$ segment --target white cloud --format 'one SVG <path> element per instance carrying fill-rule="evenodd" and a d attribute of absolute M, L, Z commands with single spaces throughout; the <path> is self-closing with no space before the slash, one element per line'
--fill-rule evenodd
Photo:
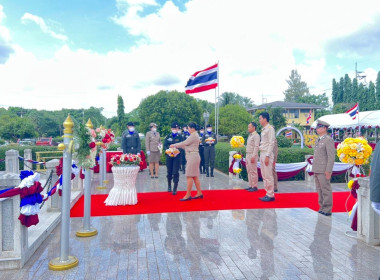
<path fill-rule="evenodd" d="M 55 32 L 51 30 L 51 28 L 45 23 L 44 19 L 40 17 L 29 13 L 26 13 L 22 16 L 21 20 L 23 24 L 27 24 L 29 22 L 33 22 L 37 24 L 43 32 L 59 40 L 65 41 L 68 40 L 67 36 Z"/>
<path fill-rule="evenodd" d="M 116 114 L 117 107 L 116 102 L 118 93 L 123 96 L 127 112 L 137 107 L 141 99 L 162 89 L 184 91 L 184 86 L 190 75 L 219 61 L 220 65 L 220 93 L 227 91 L 235 92 L 253 99 L 256 104 L 260 104 L 264 96 L 268 102 L 283 99 L 283 91 L 288 87 L 286 82 L 292 69 L 297 69 L 312 91 L 321 93 L 331 86 L 331 79 L 345 75 L 327 72 L 324 46 L 329 39 L 350 34 L 371 21 L 375 15 L 379 14 L 380 7 L 376 1 L 369 0 L 361 5 L 351 5 L 345 1 L 332 1 L 323 0 L 313 3 L 298 0 L 294 1 L 212 0 L 193 0 L 188 2 L 183 12 L 169 0 L 161 7 L 153 0 L 118 0 L 119 14 L 113 18 L 114 22 L 124 27 L 129 33 L 142 38 L 127 52 L 116 51 L 100 54 L 90 50 L 73 50 L 66 45 L 59 49 L 51 59 L 39 60 L 31 53 L 18 46 L 6 65 L 0 65 L 0 92 L 6 92 L 10 96 L 7 100 L 12 106 L 28 106 L 41 109 L 104 107 L 107 116 Z M 67 40 L 66 36 L 54 33 L 46 24 L 42 18 L 26 13 L 23 17 L 23 22 L 32 21 L 39 25 L 44 32 Z M 210 91 L 193 95 L 213 102 L 215 92 Z M 305 54 L 304 62 L 298 63 L 293 55 L 295 48 Z M 157 12 L 149 14 L 144 13 L 146 8 L 154 7 Z"/>

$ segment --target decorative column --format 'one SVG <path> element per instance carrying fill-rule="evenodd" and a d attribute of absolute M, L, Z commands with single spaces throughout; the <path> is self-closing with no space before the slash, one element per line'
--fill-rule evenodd
<path fill-rule="evenodd" d="M 308 170 L 307 172 L 307 167 L 305 170 L 305 181 L 307 184 L 308 185 L 313 185 L 314 183 L 313 176 L 309 175 Z M 307 162 L 308 159 L 314 155 L 305 155 L 305 161 Z"/>
<path fill-rule="evenodd" d="M 368 244 L 374 246 L 380 245 L 380 216 L 375 213 L 371 205 L 370 196 L 370 180 L 368 176 L 364 178 L 359 178 L 359 183 L 360 187 L 357 192 L 358 192 L 358 216 L 358 226 L 357 230 L 358 238 Z"/>
<path fill-rule="evenodd" d="M 91 220 L 90 222 L 91 214 L 91 189 L 92 173 L 90 169 L 85 169 L 84 190 L 84 208 L 83 227 L 82 229 L 76 232 L 76 236 L 81 237 L 90 237 L 95 235 L 98 233 L 96 229 L 91 227 Z M 90 120 L 91 119 L 89 119 L 86 125 L 87 127 L 92 128 L 93 126 Z M 100 176 L 101 178 L 100 173 L 99 173 L 99 178 Z M 101 168 L 99 171 L 100 172 Z"/>
<path fill-rule="evenodd" d="M 52 177 L 50 185 L 50 189 L 52 188 L 59 178 L 56 171 L 56 166 L 60 165 L 59 164 L 59 160 L 58 159 L 54 159 L 47 162 L 46 162 L 45 166 L 47 170 L 47 175 L 49 176 L 52 171 Z M 50 197 L 50 203 L 51 201 L 50 207 L 48 207 L 47 211 L 51 212 L 60 211 L 61 207 L 61 198 L 58 194 L 58 190 L 57 193 L 54 195 Z"/>
<path fill-rule="evenodd" d="M 60 257 L 54 259 L 49 262 L 49 269 L 54 270 L 63 270 L 70 269 L 77 266 L 79 262 L 77 258 L 73 256 L 69 256 L 69 245 L 70 223 L 70 207 L 71 185 L 71 167 L 72 163 L 73 139 L 73 131 L 72 129 L 74 124 L 69 114 L 67 118 L 63 124 L 64 128 L 63 144 L 60 144 L 59 148 L 64 149 L 63 156 L 62 193 L 62 203 L 61 226 Z"/>
<path fill-rule="evenodd" d="M 30 149 L 25 149 L 24 151 L 24 170 L 32 170 L 33 165 L 34 164 L 26 161 L 25 160 L 32 160 L 32 150 Z"/>
<path fill-rule="evenodd" d="M 20 173 L 19 168 L 19 152 L 16 150 L 9 150 L 5 152 L 6 158 L 5 156 L 6 173 L 11 173 L 18 174 Z"/>

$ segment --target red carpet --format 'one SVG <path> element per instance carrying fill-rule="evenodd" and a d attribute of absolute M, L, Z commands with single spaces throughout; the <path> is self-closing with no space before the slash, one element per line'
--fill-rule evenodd
<path fill-rule="evenodd" d="M 250 193 L 244 190 L 203 190 L 204 198 L 182 202 L 178 200 L 183 197 L 185 192 L 180 190 L 175 197 L 169 192 L 138 193 L 138 202 L 136 205 L 122 206 L 105 206 L 104 201 L 108 195 L 92 195 L 92 203 L 91 216 L 103 216 L 120 215 L 141 214 L 179 212 L 217 210 L 244 209 L 279 208 L 309 208 L 316 211 L 319 210 L 317 193 L 277 193 L 275 202 L 261 202 L 258 198 L 265 195 L 265 190 L 260 190 L 254 193 Z M 346 201 L 348 197 L 347 208 L 351 210 L 355 202 L 349 192 L 333 192 L 333 212 L 346 212 Z M 84 200 L 83 195 L 71 210 L 71 217 L 83 217 Z M 193 196 L 197 193 L 193 191 Z"/>

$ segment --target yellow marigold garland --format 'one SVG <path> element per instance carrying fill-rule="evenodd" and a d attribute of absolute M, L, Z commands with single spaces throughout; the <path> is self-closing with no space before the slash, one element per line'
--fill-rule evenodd
<path fill-rule="evenodd" d="M 244 147 L 245 140 L 244 139 L 242 136 L 233 136 L 230 141 L 230 144 L 232 148 L 239 148 Z"/>
<path fill-rule="evenodd" d="M 369 163 L 369 159 L 372 153 L 372 147 L 368 144 L 367 140 L 361 137 L 356 138 L 348 138 L 338 145 L 337 150 L 337 154 L 341 162 L 350 164 L 361 165 Z"/>

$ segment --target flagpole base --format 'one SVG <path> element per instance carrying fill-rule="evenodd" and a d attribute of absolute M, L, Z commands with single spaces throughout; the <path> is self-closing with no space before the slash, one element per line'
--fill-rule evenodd
<path fill-rule="evenodd" d="M 108 187 L 104 186 L 97 186 L 96 189 L 101 189 L 99 190 L 103 189 L 106 189 Z"/>
<path fill-rule="evenodd" d="M 98 234 L 98 232 L 95 228 L 91 228 L 88 230 L 82 229 L 76 232 L 76 236 L 79 237 L 89 237 L 94 236 Z"/>
<path fill-rule="evenodd" d="M 67 270 L 73 268 L 77 266 L 79 262 L 77 258 L 73 256 L 68 256 L 68 260 L 66 261 L 60 261 L 60 259 L 59 257 L 54 259 L 49 262 L 49 269 L 54 271 L 58 271 Z"/>

